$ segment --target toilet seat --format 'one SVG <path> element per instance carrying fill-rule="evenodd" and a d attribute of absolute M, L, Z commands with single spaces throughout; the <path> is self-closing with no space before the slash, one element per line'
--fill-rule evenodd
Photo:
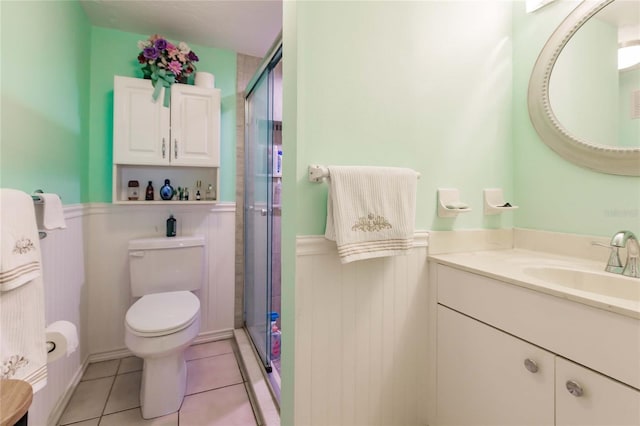
<path fill-rule="evenodd" d="M 190 325 L 198 318 L 200 307 L 200 301 L 194 294 L 188 291 L 167 292 L 151 294 L 143 296 L 130 307 L 126 315 L 126 323 L 129 329 L 133 334 L 144 337 L 153 337 L 171 334 L 184 329 Z"/>

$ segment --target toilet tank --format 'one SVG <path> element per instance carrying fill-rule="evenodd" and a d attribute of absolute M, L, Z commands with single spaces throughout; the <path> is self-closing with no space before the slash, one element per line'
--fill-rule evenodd
<path fill-rule="evenodd" d="M 204 276 L 204 263 L 205 241 L 203 236 L 191 236 L 187 237 L 174 237 L 150 238 L 131 240 L 128 247 L 131 290 L 133 297 L 140 297 L 148 294 L 171 291 L 193 291 L 201 288 Z"/>

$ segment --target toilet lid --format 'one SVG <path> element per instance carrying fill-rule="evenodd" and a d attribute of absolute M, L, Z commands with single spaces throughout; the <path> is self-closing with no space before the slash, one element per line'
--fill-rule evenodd
<path fill-rule="evenodd" d="M 145 295 L 133 304 L 126 313 L 126 323 L 133 331 L 146 334 L 169 334 L 180 330 L 191 324 L 199 313 L 200 305 L 200 301 L 193 293 L 186 291 L 175 291 Z"/>

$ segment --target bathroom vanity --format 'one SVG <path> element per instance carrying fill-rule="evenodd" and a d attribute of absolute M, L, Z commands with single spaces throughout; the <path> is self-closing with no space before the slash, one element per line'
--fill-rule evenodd
<path fill-rule="evenodd" d="M 436 398 L 435 425 L 570 425 L 640 425 L 640 280 L 604 273 L 600 263 L 529 251 L 514 249 L 430 256 L 430 274 L 434 292 L 436 361 L 434 383 Z"/>

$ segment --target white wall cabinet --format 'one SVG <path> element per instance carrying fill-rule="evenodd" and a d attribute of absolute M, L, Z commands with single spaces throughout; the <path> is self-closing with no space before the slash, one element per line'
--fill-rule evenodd
<path fill-rule="evenodd" d="M 125 202 L 128 180 L 139 180 L 143 200 L 145 186 L 150 179 L 153 183 L 158 201 L 157 193 L 167 177 L 174 187 L 189 187 L 192 192 L 191 200 L 196 194 L 195 182 L 202 182 L 201 193 L 202 199 L 209 184 L 213 185 L 216 199 L 217 194 L 220 160 L 220 90 L 181 84 L 172 84 L 170 109 L 163 107 L 164 87 L 156 103 L 152 98 L 154 89 L 150 80 L 114 76 L 114 107 L 113 152 L 114 173 L 113 202 Z"/>
<path fill-rule="evenodd" d="M 436 270 L 437 287 L 436 370 L 436 425 L 582 425 L 640 425 L 640 391 L 635 386 L 637 377 L 634 373 L 638 358 L 631 354 L 632 365 L 619 367 L 627 355 L 617 351 L 616 341 L 636 351 L 638 320 L 626 318 L 573 302 L 567 301 L 468 272 L 433 263 Z M 601 325 L 613 340 L 607 343 L 599 335 Z M 583 343 L 590 343 L 589 353 L 583 356 Z M 601 345 L 594 345 L 593 336 Z M 616 377 L 612 379 L 601 371 Z"/>

